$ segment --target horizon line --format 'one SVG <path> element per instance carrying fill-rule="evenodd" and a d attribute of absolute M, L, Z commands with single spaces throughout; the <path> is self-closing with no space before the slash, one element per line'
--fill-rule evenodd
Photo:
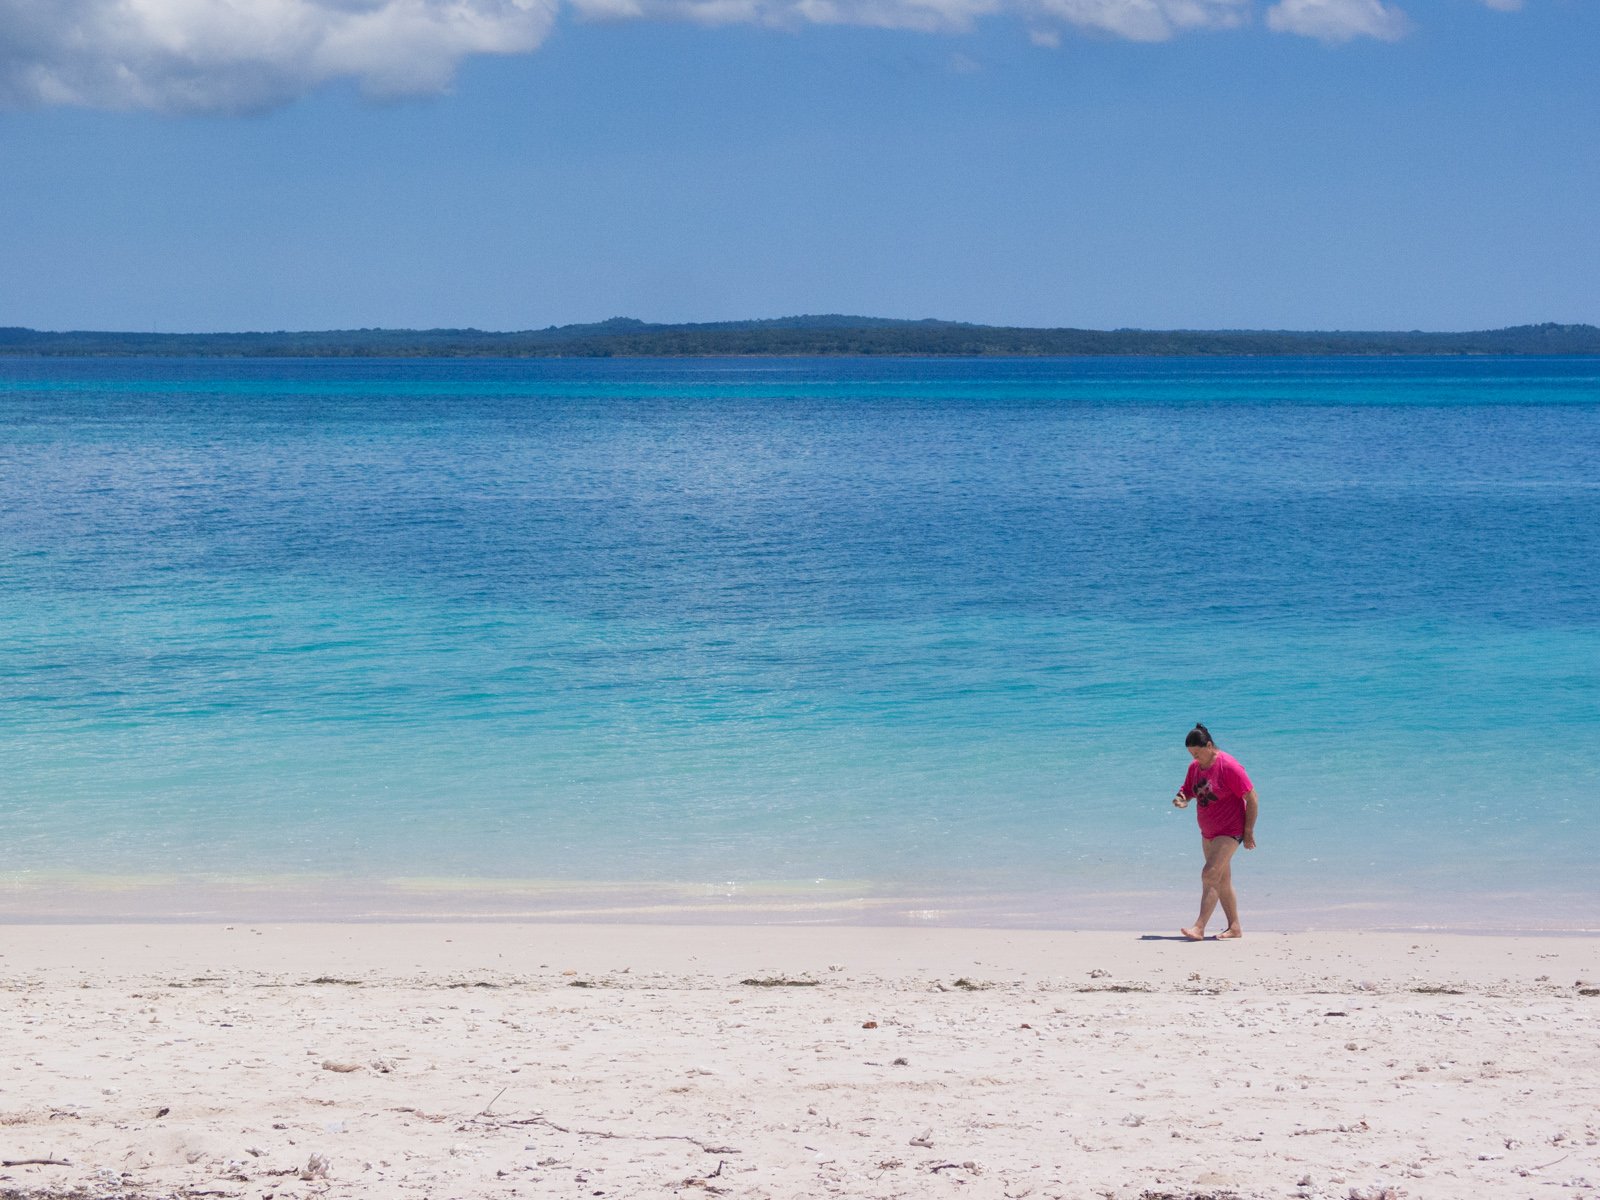
<path fill-rule="evenodd" d="M 19 334 L 46 337 L 97 336 L 138 337 L 247 337 L 373 334 L 444 334 L 501 337 L 551 334 L 578 330 L 608 333 L 680 330 L 733 330 L 765 327 L 844 330 L 871 328 L 932 328 L 1050 333 L 1173 335 L 1383 336 L 1466 336 L 1543 330 L 1553 332 L 1600 331 L 1600 324 L 1584 321 L 1530 321 L 1499 326 L 1458 329 L 1357 327 L 1301 328 L 1262 326 L 1148 326 L 1030 325 L 973 321 L 941 317 L 908 318 L 816 312 L 767 317 L 739 317 L 697 321 L 659 321 L 619 315 L 597 320 L 497 329 L 471 325 L 385 325 L 167 330 L 151 328 L 45 328 L 23 325 L 0 325 L 0 337 Z"/>

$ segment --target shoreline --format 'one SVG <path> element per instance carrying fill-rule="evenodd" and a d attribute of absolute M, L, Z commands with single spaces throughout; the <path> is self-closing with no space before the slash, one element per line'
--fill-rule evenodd
<path fill-rule="evenodd" d="M 290 875 L 223 880 L 213 876 L 0 875 L 0 926 L 140 923 L 200 925 L 219 922 L 399 924 L 634 924 L 694 928 L 735 926 L 1139 932 L 1186 923 L 1193 915 L 1195 892 L 1181 869 L 1164 886 L 1122 890 L 1090 889 L 944 892 L 862 881 L 645 882 L 426 878 L 359 879 Z M 1368 889 L 1339 897 L 1309 889 L 1291 893 L 1280 881 L 1245 881 L 1240 886 L 1245 929 L 1266 933 L 1405 932 L 1508 936 L 1589 936 L 1600 934 L 1600 915 L 1593 892 L 1511 892 L 1465 897 L 1441 892 Z"/>
<path fill-rule="evenodd" d="M 10 925 L 0 929 L 0 1085 L 0 1160 L 48 1159 L 0 1169 L 0 1190 L 28 1199 L 67 1192 L 141 1200 L 198 1192 L 247 1200 L 448 1195 L 463 1200 L 566 1194 L 894 1197 L 1262 1197 L 1592 1196 L 1600 1193 L 1599 1051 L 1591 1034 L 1600 1011 L 1600 938 L 1357 933 L 1249 934 L 1241 942 L 1184 943 L 1172 934 L 831 927 L 477 924 Z"/>
<path fill-rule="evenodd" d="M 1072 975 L 1085 957 L 1107 956 L 1122 976 L 1140 971 L 1153 988 L 1189 982 L 1184 952 L 1235 954 L 1228 962 L 1236 986 L 1317 981 L 1337 986 L 1352 962 L 1363 966 L 1371 981 L 1412 979 L 1422 972 L 1459 971 L 1483 991 L 1521 986 L 1523 974 L 1550 975 L 1545 961 L 1562 961 L 1600 985 L 1600 933 L 1503 934 L 1498 932 L 1346 930 L 1250 931 L 1238 942 L 1190 943 L 1171 930 L 1055 930 L 942 926 L 763 925 L 720 923 L 668 925 L 618 922 L 440 921 L 143 922 L 127 921 L 0 923 L 0 957 L 13 969 L 21 957 L 48 975 L 82 970 L 88 961 L 119 979 L 197 966 L 235 972 L 240 980 L 335 956 L 366 970 L 431 977 L 467 969 L 498 972 L 531 984 L 560 957 L 593 973 L 680 970 L 696 976 L 770 969 L 867 972 L 875 979 L 945 973 L 975 964 L 1017 977 Z M 1563 994 L 1569 982 L 1551 977 L 1550 994 Z"/>

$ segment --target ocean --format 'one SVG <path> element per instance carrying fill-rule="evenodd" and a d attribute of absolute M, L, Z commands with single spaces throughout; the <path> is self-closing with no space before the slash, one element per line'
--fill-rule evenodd
<path fill-rule="evenodd" d="M 1260 846 L 1235 860 L 1246 928 L 1600 929 L 1600 359 L 37 360 L 0 358 L 0 919 L 492 917 L 1166 928 L 1192 920 L 1200 858 L 1194 815 L 1169 805 L 1188 761 L 1182 737 L 1198 719 L 1247 767 L 1261 797 Z"/>

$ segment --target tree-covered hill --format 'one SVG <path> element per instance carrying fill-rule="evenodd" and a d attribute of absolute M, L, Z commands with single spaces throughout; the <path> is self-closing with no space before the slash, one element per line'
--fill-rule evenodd
<path fill-rule="evenodd" d="M 1004 356 L 1435 355 L 1600 355 L 1600 329 L 1592 325 L 1539 324 L 1472 332 L 1193 330 L 1100 330 L 990 326 L 935 320 L 916 321 L 834 315 L 694 324 L 651 324 L 629 318 L 514 332 L 493 332 L 474 329 L 289 331 L 225 333 L 52 332 L 0 327 L 0 355 L 48 356 L 483 357 L 790 355 Z"/>

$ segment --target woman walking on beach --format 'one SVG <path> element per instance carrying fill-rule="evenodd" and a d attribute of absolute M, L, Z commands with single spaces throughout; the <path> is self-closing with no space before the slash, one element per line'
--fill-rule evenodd
<path fill-rule="evenodd" d="M 1201 873 L 1202 895 L 1197 923 L 1180 931 L 1190 941 L 1204 940 L 1206 925 L 1220 902 L 1228 926 L 1218 936 L 1222 940 L 1242 937 L 1236 897 L 1231 878 L 1231 859 L 1241 844 L 1247 849 L 1255 849 L 1254 829 L 1258 812 L 1257 798 L 1250 779 L 1237 760 L 1217 748 L 1206 726 L 1197 723 L 1184 740 L 1192 759 L 1185 780 L 1172 801 L 1177 808 L 1186 808 L 1191 799 L 1198 801 L 1197 813 L 1205 862 Z"/>

